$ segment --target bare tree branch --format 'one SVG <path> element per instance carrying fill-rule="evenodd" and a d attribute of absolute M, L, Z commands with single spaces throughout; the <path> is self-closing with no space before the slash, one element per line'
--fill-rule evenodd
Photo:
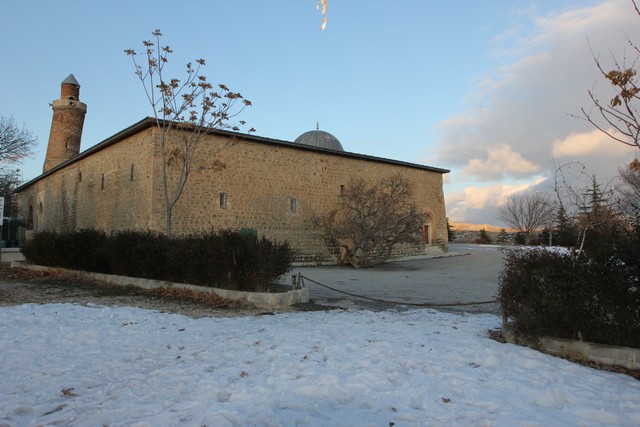
<path fill-rule="evenodd" d="M 628 43 L 635 50 L 637 57 L 630 61 L 625 57 L 621 63 L 614 59 L 613 68 L 608 71 L 603 67 L 598 57 L 592 50 L 592 54 L 596 67 L 604 78 L 612 85 L 614 92 L 613 98 L 607 102 L 599 98 L 594 91 L 587 91 L 597 114 L 593 114 L 592 109 L 581 108 L 582 116 L 599 130 L 615 141 L 640 149 L 640 113 L 639 109 L 640 99 L 640 89 L 637 72 L 638 61 L 640 57 L 640 49 L 633 41 L 627 38 Z M 640 16 L 640 11 L 635 0 L 631 0 L 636 13 Z"/>
<path fill-rule="evenodd" d="M 7 173 L 7 166 L 19 162 L 23 159 L 32 155 L 37 138 L 33 136 L 31 132 L 24 127 L 20 128 L 12 117 L 7 118 L 0 115 L 0 172 Z"/>
<path fill-rule="evenodd" d="M 611 208 L 613 191 L 611 187 L 615 178 L 610 180 L 603 186 L 597 182 L 596 177 L 587 173 L 585 166 L 578 162 L 571 162 L 559 166 L 555 166 L 554 189 L 559 210 L 567 221 L 571 222 L 578 231 L 577 244 L 578 242 L 577 256 L 583 253 L 587 237 L 596 226 L 601 228 L 610 224 L 614 214 Z"/>
<path fill-rule="evenodd" d="M 554 212 L 554 208 L 545 194 L 528 191 L 529 192 L 518 193 L 509 197 L 504 205 L 498 208 L 498 218 L 511 227 L 516 229 L 521 233 L 524 238 L 526 245 L 530 244 L 533 233 L 541 230 L 547 227 L 551 224 Z"/>
<path fill-rule="evenodd" d="M 156 29 L 152 33 L 154 39 L 143 42 L 144 49 L 142 66 L 136 59 L 137 53 L 132 49 L 126 49 L 125 53 L 131 57 L 136 75 L 142 83 L 148 103 L 152 106 L 153 116 L 160 131 L 163 181 L 163 193 L 166 205 L 166 232 L 169 237 L 172 233 L 172 212 L 184 189 L 193 166 L 198 159 L 197 150 L 207 132 L 211 129 L 230 129 L 237 132 L 245 121 L 233 122 L 231 121 L 252 103 L 239 93 L 233 92 L 224 84 L 219 84 L 216 89 L 201 72 L 201 68 L 205 66 L 205 60 L 199 59 L 192 63 L 186 64 L 184 80 L 166 76 L 165 67 L 169 62 L 169 55 L 173 52 L 169 46 L 160 46 L 162 33 Z M 180 130 L 179 136 L 171 138 L 175 130 Z M 252 127 L 249 132 L 255 131 Z"/>
<path fill-rule="evenodd" d="M 621 213 L 626 216 L 630 223 L 634 224 L 636 227 L 640 227 L 640 160 L 634 159 L 629 165 L 619 170 L 621 185 L 617 188 L 619 195 L 619 200 Z"/>
<path fill-rule="evenodd" d="M 341 263 L 351 265 L 357 268 L 381 263 L 390 257 L 395 246 L 404 243 L 418 244 L 423 242 L 423 227 L 426 216 L 419 211 L 413 200 L 412 188 L 410 182 L 400 174 L 394 174 L 370 185 L 363 178 L 354 178 L 349 182 L 339 200 L 338 207 L 330 212 L 315 219 L 315 223 L 321 228 L 323 238 L 334 254 L 340 256 Z"/>

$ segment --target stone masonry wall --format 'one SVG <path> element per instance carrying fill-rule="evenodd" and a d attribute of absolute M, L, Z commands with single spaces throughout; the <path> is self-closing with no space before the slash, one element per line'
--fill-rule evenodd
<path fill-rule="evenodd" d="M 447 242 L 446 218 L 442 185 L 442 174 L 410 166 L 380 162 L 270 143 L 238 140 L 230 144 L 227 137 L 208 135 L 199 148 L 197 159 L 185 189 L 173 212 L 173 233 L 179 234 L 225 228 L 239 229 L 248 228 L 255 229 L 259 235 L 282 242 L 287 240 L 297 252 L 299 260 L 318 261 L 331 259 L 329 253 L 312 222 L 313 214 L 326 212 L 336 207 L 342 186 L 347 184 L 351 176 L 361 176 L 373 182 L 399 171 L 412 182 L 415 199 L 420 209 L 429 215 L 431 227 L 431 243 Z M 115 230 L 146 230 L 165 231 L 166 217 L 159 146 L 151 144 L 156 130 L 152 127 L 79 160 L 37 182 L 19 195 L 22 216 L 26 218 L 29 206 L 33 209 L 33 230 L 69 231 L 84 228 L 97 228 L 109 232 Z M 424 252 L 424 246 L 410 247 L 405 245 L 394 255 L 410 255 Z M 221 193 L 225 204 L 221 206 Z"/>
<path fill-rule="evenodd" d="M 33 213 L 32 223 L 34 232 L 45 230 L 64 232 L 85 228 L 94 228 L 107 231 L 118 230 L 146 230 L 148 226 L 150 207 L 149 190 L 152 179 L 152 163 L 150 138 L 151 129 L 147 130 L 69 165 L 34 184 L 18 196 L 21 217 L 27 219 L 30 205 Z"/>
<path fill-rule="evenodd" d="M 174 232 L 179 233 L 216 228 L 252 228 L 257 230 L 259 235 L 280 241 L 288 241 L 297 252 L 299 260 L 316 261 L 329 259 L 329 253 L 312 222 L 313 215 L 334 209 L 339 199 L 341 185 L 347 185 L 350 177 L 361 176 L 372 182 L 397 172 L 401 173 L 412 182 L 416 202 L 422 211 L 429 214 L 432 228 L 432 243 L 440 242 L 447 245 L 446 218 L 442 185 L 442 174 L 417 168 L 356 158 L 349 158 L 334 154 L 263 143 L 248 142 L 239 140 L 229 146 L 226 138 L 212 137 L 200 146 L 199 159 L 190 177 L 184 193 L 174 211 Z M 417 248 L 404 245 L 394 255 L 413 255 L 424 252 L 424 245 Z M 221 192 L 226 194 L 226 207 L 220 207 Z M 295 202 L 295 212 L 291 211 Z"/>

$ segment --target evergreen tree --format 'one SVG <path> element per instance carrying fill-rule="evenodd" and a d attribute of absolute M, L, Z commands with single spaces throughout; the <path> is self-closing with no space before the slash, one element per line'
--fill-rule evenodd
<path fill-rule="evenodd" d="M 492 240 L 489 236 L 486 231 L 487 230 L 483 228 L 479 233 L 479 237 L 476 239 L 476 243 L 481 244 L 491 244 Z"/>
<path fill-rule="evenodd" d="M 502 228 L 499 233 L 497 237 L 497 243 L 504 244 L 508 243 L 510 239 L 509 233 L 503 228 Z"/>
<path fill-rule="evenodd" d="M 550 228 L 546 227 L 539 233 L 538 238 L 536 243 L 543 246 L 549 246 L 554 244 L 553 237 L 553 230 Z"/>
<path fill-rule="evenodd" d="M 581 209 L 581 213 L 578 219 L 578 225 L 580 228 L 580 250 L 584 250 L 590 258 L 607 259 L 616 248 L 622 229 L 620 222 L 620 218 L 612 209 L 609 196 L 611 192 L 604 192 L 594 176 L 593 175 L 591 186 L 585 191 L 584 196 L 585 202 Z"/>
<path fill-rule="evenodd" d="M 556 246 L 573 247 L 577 246 L 578 230 L 574 222 L 569 219 L 562 205 L 558 211 L 557 227 L 554 238 Z"/>
<path fill-rule="evenodd" d="M 448 235 L 448 241 L 451 242 L 454 240 L 455 240 L 456 234 L 456 233 L 453 226 L 449 223 L 448 216 L 446 219 L 446 224 Z"/>

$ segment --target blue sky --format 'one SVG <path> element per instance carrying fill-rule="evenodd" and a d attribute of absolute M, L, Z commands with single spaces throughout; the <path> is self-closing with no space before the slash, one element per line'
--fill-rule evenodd
<path fill-rule="evenodd" d="M 596 73 L 589 45 L 606 64 L 629 53 L 624 34 L 640 42 L 640 21 L 629 0 L 454 1 L 408 0 L 391 1 L 329 0 L 326 30 L 320 31 L 322 17 L 311 0 L 251 1 L 247 0 L 173 1 L 20 1 L 5 1 L 0 28 L 0 51 L 4 66 L 0 68 L 0 115 L 12 116 L 38 136 L 38 155 L 22 164 L 23 178 L 29 180 L 41 172 L 52 115 L 49 103 L 59 97 L 60 82 L 71 72 L 81 84 L 81 100 L 88 105 L 82 144 L 84 150 L 151 114 L 125 48 L 139 49 L 154 28 L 162 29 L 164 42 L 173 48 L 174 74 L 180 75 L 186 62 L 202 57 L 207 60 L 206 74 L 210 81 L 224 83 L 254 102 L 241 116 L 262 136 L 290 141 L 317 125 L 336 136 L 348 151 L 452 169 L 444 184 L 448 214 L 452 220 L 497 224 L 496 207 L 511 193 L 534 186 L 548 187 L 552 159 L 558 163 L 580 160 L 603 181 L 616 174 L 618 165 L 629 162 L 637 152 L 606 140 L 583 121 L 568 116 L 589 105 L 585 91 L 593 88 L 605 97 L 608 88 Z"/>

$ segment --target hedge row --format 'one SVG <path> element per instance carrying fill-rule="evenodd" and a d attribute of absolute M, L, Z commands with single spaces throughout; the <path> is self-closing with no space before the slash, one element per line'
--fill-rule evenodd
<path fill-rule="evenodd" d="M 264 291 L 270 288 L 275 281 L 289 270 L 293 254 L 287 243 L 281 244 L 249 234 L 226 230 L 169 239 L 160 233 L 124 231 L 108 235 L 101 231 L 85 229 L 70 233 L 40 232 L 23 247 L 22 251 L 28 261 L 42 265 L 103 273 L 170 281 L 246 291 Z"/>
<path fill-rule="evenodd" d="M 499 298 L 504 314 L 513 320 L 516 332 L 530 336 L 546 335 L 621 346 L 640 347 L 640 271 L 637 265 L 626 263 L 616 257 L 600 260 L 555 253 L 543 249 L 507 251 L 505 268 L 500 277 Z"/>

